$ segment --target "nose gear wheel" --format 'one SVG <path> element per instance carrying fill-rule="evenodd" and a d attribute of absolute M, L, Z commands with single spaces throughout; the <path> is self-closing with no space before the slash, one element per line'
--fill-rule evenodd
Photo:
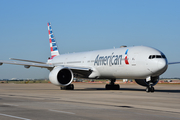
<path fill-rule="evenodd" d="M 149 82 L 149 86 L 146 88 L 146 92 L 154 92 L 154 90 L 153 83 L 151 82 Z"/>

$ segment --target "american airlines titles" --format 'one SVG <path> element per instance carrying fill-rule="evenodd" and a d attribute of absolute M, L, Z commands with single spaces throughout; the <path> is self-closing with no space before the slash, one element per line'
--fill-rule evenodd
<path fill-rule="evenodd" d="M 94 66 L 97 65 L 97 66 L 104 65 L 110 65 L 108 66 L 115 65 L 121 65 L 122 57 L 122 55 L 112 55 L 115 53 L 111 53 L 113 54 L 109 56 L 101 56 L 97 55 L 96 60 L 95 58 Z"/>

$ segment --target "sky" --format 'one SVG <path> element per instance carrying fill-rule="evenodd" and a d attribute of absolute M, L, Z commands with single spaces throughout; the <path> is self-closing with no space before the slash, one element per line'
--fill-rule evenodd
<path fill-rule="evenodd" d="M 173 62 L 180 61 L 180 1 L 178 0 L 110 0 L 37 0 L 1 0 L 0 3 L 0 37 L 1 35 L 0 44 L 0 60 L 9 60 L 9 58 L 16 58 L 40 61 L 45 62 L 50 55 L 50 51 L 47 28 L 47 22 L 51 22 L 53 31 L 61 54 L 76 52 L 97 50 L 101 49 L 118 48 L 123 45 L 130 46 L 134 46 L 141 45 L 153 47 L 163 52 L 167 57 L 169 62 Z M 0 79 L 21 78 L 48 78 L 49 70 L 33 67 L 29 69 L 25 69 L 24 66 L 12 65 L 3 64 L 0 68 Z M 172 65 L 168 67 L 168 70 L 160 77 L 180 77 L 180 64 L 178 65 Z"/>

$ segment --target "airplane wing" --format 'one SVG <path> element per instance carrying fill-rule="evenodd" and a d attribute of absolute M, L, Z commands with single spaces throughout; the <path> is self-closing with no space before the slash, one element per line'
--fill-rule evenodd
<path fill-rule="evenodd" d="M 63 65 L 62 66 L 62 67 L 66 67 L 72 70 L 78 70 L 87 71 L 91 71 L 93 70 L 89 67 L 76 66 Z"/>
<path fill-rule="evenodd" d="M 43 64 L 47 64 L 48 63 L 36 61 L 28 60 L 20 59 L 12 58 L 8 58 L 11 60 L 16 60 L 20 61 L 31 62 Z"/>
<path fill-rule="evenodd" d="M 168 63 L 168 65 L 176 64 L 180 64 L 180 62 L 172 62 Z"/>
<path fill-rule="evenodd" d="M 5 64 L 11 64 L 18 65 L 22 65 L 26 68 L 30 68 L 31 66 L 36 67 L 47 68 L 48 70 L 52 70 L 55 66 L 56 68 L 56 65 L 50 64 L 44 63 L 46 62 L 41 62 L 29 60 L 25 60 L 21 59 L 9 58 L 12 60 L 19 60 L 17 61 L 6 61 L 0 60 L 0 65 Z M 76 66 L 60 65 L 61 66 L 72 70 L 73 72 L 74 73 L 75 73 L 77 77 L 85 77 L 89 76 L 92 72 L 93 71 L 92 69 L 88 67 Z M 19 62 L 21 61 L 26 61 L 24 62 Z"/>
<path fill-rule="evenodd" d="M 29 66 L 38 67 L 50 69 L 54 68 L 54 65 L 46 64 L 39 63 L 33 62 L 26 62 L 12 61 L 4 61 L 0 60 L 0 65 L 5 64 L 10 64 L 19 65 L 23 65 L 27 68 L 31 67 Z"/>
<path fill-rule="evenodd" d="M 69 69 L 72 70 L 73 74 L 74 72 L 75 77 L 80 78 L 87 78 L 93 71 L 93 69 L 89 67 L 75 66 L 63 65 L 61 66 Z"/>

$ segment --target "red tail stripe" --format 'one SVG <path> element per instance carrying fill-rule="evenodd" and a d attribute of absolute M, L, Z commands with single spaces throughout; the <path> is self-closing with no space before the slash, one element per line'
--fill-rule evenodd
<path fill-rule="evenodd" d="M 51 47 L 51 51 L 53 51 L 53 47 Z"/>

